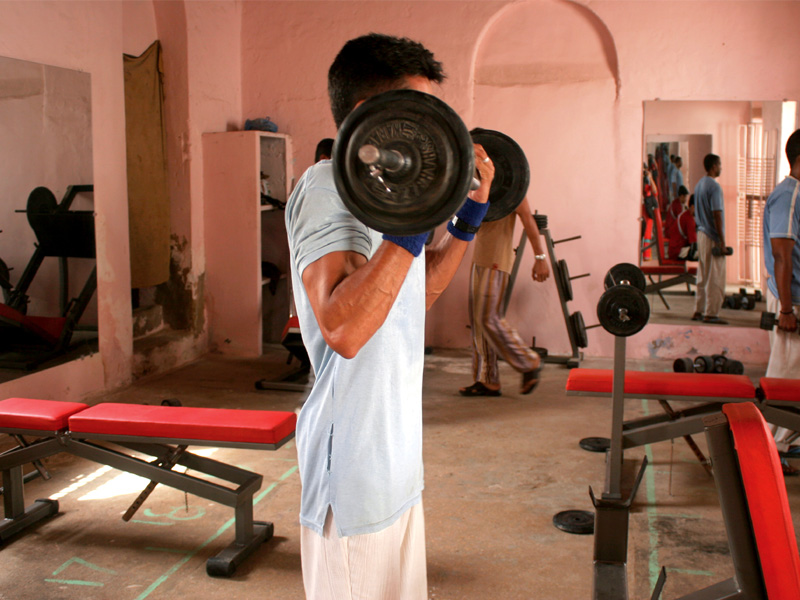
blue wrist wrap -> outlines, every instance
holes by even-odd
[[[398,236],[387,234],[383,234],[383,239],[393,243],[403,248],[409,252],[415,257],[419,256],[423,248],[428,237],[429,233],[422,233],[417,235],[405,236]]]
[[[456,218],[447,224],[447,229],[449,233],[458,239],[468,242],[472,240],[476,232],[487,212],[489,207],[489,203],[480,203],[468,198],[456,214]]]

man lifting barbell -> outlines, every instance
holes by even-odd
[[[301,483],[301,556],[307,598],[428,598],[422,504],[422,430],[421,406],[425,311],[448,285],[485,213],[495,168],[484,149],[471,143],[467,129],[449,107],[431,95],[433,84],[444,80],[441,64],[420,43],[372,33],[346,43],[329,69],[328,82],[333,116],[339,130],[331,158],[307,169],[285,206],[293,288],[301,332],[316,376],[314,385],[297,419],[297,447]],[[425,248],[429,230],[455,215],[439,242]],[[476,166],[480,187],[469,193]]]

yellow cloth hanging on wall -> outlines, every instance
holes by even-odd
[[[162,82],[163,72],[160,43],[156,41],[139,57],[123,55],[124,73],[128,195],[131,273],[131,288],[151,287],[166,282],[169,278],[170,244],[170,206],[166,164],[166,148]]]

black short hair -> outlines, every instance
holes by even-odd
[[[694,206],[695,202],[695,198],[694,194],[691,194],[688,204],[689,207]]]
[[[678,190],[678,195],[680,196],[689,194],[689,191],[685,186],[681,185]]]
[[[332,149],[334,141],[332,138],[323,138],[318,144],[315,151],[315,155],[314,162],[318,162],[323,156],[328,157],[332,157]]]
[[[800,129],[798,129],[787,140],[785,151],[790,164],[790,168],[793,168],[797,159],[800,154]]]
[[[719,156],[712,153],[708,153],[704,158],[703,162],[704,168],[707,172],[711,170],[716,164],[722,162]]]
[[[380,92],[396,89],[410,76],[422,76],[436,83],[441,83],[445,77],[441,63],[434,59],[434,55],[421,44],[409,39],[372,33],[349,41],[342,48],[329,69],[328,78],[328,91],[334,120],[337,128],[360,100],[366,99]]]

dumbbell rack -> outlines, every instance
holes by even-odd
[[[586,327],[580,310],[570,314],[567,303],[573,299],[571,280],[588,277],[589,273],[570,277],[565,260],[557,260],[554,245],[580,239],[581,235],[554,241],[550,233],[546,215],[534,214],[534,218],[540,233],[545,240],[552,272],[555,280],[571,348],[571,355],[554,355],[548,354],[542,359],[547,363],[565,364],[569,369],[578,367],[583,357],[583,352],[579,349],[587,347]],[[523,256],[527,235],[524,230],[521,235],[519,244],[516,249],[516,256],[506,293],[504,300],[504,312],[506,311]]]

